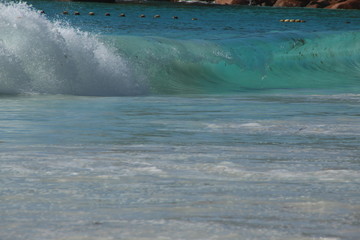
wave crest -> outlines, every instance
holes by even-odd
[[[98,95],[102,96],[143,94],[146,90],[145,84],[140,82],[139,76],[135,78],[128,63],[114,49],[105,45],[95,36],[79,30],[60,22],[52,22],[30,6],[24,3],[0,3],[0,29],[1,33],[0,40],[0,93],[7,94],[37,93],[54,94],[87,95]]]

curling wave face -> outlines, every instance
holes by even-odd
[[[359,82],[360,76],[360,32],[352,31],[334,34],[333,32],[307,33],[303,32],[275,32],[257,37],[242,37],[220,40],[202,40],[139,36],[111,35],[97,35],[79,30],[62,21],[52,21],[25,3],[0,3],[0,94],[23,94],[30,93],[109,96],[156,94],[221,93],[275,89],[332,89],[348,92],[360,92]]]
[[[360,32],[350,32],[337,35],[332,33],[324,34],[301,34],[297,33],[273,34],[265,37],[236,39],[212,42],[201,40],[178,40],[155,37],[119,37],[115,41],[122,52],[136,68],[149,78],[153,92],[158,93],[217,93],[274,89],[334,89],[358,92],[360,76]]]

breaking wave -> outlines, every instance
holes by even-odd
[[[96,36],[86,33],[60,22],[51,22],[39,12],[24,3],[0,3],[0,93],[5,94],[40,93],[53,94],[88,95],[99,95],[103,96],[114,95],[129,95],[142,94],[146,89],[139,79],[135,79],[127,63],[115,50],[98,40]]]
[[[274,33],[260,37],[230,39],[218,41],[192,40],[184,40],[156,37],[130,36],[101,36],[78,30],[66,23],[51,20],[25,3],[0,3],[0,94],[56,94],[110,96],[117,96],[155,94],[220,93],[263,90],[270,89],[344,89],[351,92],[359,92],[360,66],[360,32],[326,33]]]

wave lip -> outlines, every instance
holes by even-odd
[[[139,77],[135,77],[128,63],[112,48],[106,45],[95,36],[79,30],[59,21],[53,22],[25,3],[0,3],[0,29],[2,33],[0,37],[0,94],[20,94],[29,93],[52,94],[87,95],[111,96],[116,95],[138,95],[146,92],[146,84],[140,81]]]

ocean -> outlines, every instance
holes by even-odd
[[[281,240],[360,240],[360,11],[315,9],[201,5],[148,2],[137,4],[111,4],[33,0],[26,2],[0,1],[0,240]],[[280,21],[286,19],[299,19],[303,22]]]

